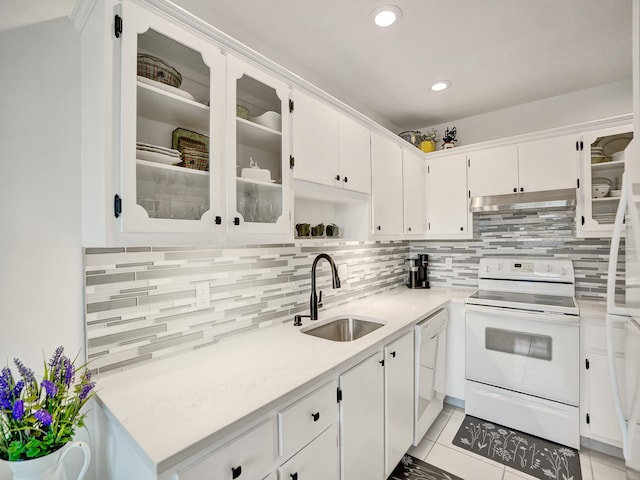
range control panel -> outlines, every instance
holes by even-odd
[[[566,283],[574,283],[574,273],[572,261],[568,259],[542,258],[492,258],[481,258],[479,268],[479,279],[524,280],[541,280]]]

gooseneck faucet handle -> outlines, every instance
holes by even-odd
[[[316,269],[318,262],[322,259],[326,260],[330,263],[332,278],[332,284],[333,288],[340,288],[340,280],[338,274],[337,268],[332,258],[328,254],[322,253],[317,255],[313,262],[311,270],[311,287],[310,310],[310,320],[318,320],[318,305],[319,303],[316,291]]]

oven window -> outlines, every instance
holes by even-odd
[[[485,349],[520,355],[551,361],[552,359],[552,339],[550,336],[538,335],[522,332],[492,328],[489,327],[485,329]]]

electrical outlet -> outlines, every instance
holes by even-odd
[[[452,259],[451,257],[447,257],[446,259],[445,257],[445,264],[446,268],[452,269]]]
[[[340,278],[341,284],[346,284],[348,279],[348,265],[346,264],[339,264],[338,267],[338,275]]]
[[[210,286],[208,282],[205,282],[196,284],[196,308],[199,309],[204,308],[208,308],[210,304]]]

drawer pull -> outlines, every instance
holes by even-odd
[[[235,479],[241,476],[242,470],[241,466],[237,466],[239,467],[232,467],[232,478]]]
[[[296,473],[290,474],[291,479],[294,480],[298,480],[298,476],[297,471]]]
[[[317,413],[313,413],[312,415],[314,422],[318,421],[320,417],[320,412],[315,412]]]

